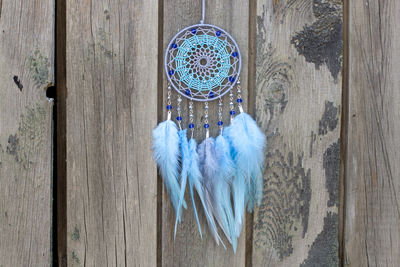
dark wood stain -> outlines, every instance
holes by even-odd
[[[319,129],[318,134],[320,135],[324,135],[328,133],[328,131],[332,131],[337,127],[339,119],[338,116],[338,108],[334,106],[333,102],[327,101],[325,103],[325,109],[321,119],[319,122]]]
[[[342,5],[326,0],[313,0],[313,13],[317,20],[311,25],[305,25],[302,30],[292,36],[291,42],[296,48],[299,53],[305,57],[306,61],[314,63],[317,69],[323,64],[326,64],[336,83],[340,71],[342,67],[342,50],[343,46],[342,33]]]
[[[8,144],[6,150],[7,153],[11,155],[15,156],[15,159],[18,163],[18,157],[17,153],[19,144],[19,139],[16,134],[14,135],[10,135],[8,139]]]
[[[19,79],[19,77],[15,75],[14,77],[13,75],[13,80],[15,84],[16,84],[20,91],[22,91],[23,87],[22,83]]]
[[[255,240],[255,246],[265,246],[266,243],[271,243],[281,259],[290,255],[293,251],[293,233],[301,229],[303,238],[308,230],[309,208],[311,197],[311,186],[310,182],[311,176],[311,169],[305,170],[302,164],[303,155],[294,156],[293,152],[289,152],[285,157],[278,149],[267,154],[266,168],[265,172],[264,181],[263,201],[259,209],[258,217],[255,223],[255,230],[263,233],[263,235],[256,235]]]
[[[325,184],[329,194],[328,207],[338,206],[339,202],[339,195],[338,197],[339,189],[339,183],[340,161],[340,138],[338,141],[330,145],[323,155],[323,167],[325,170],[326,181]]]
[[[315,267],[319,266],[330,267],[334,267],[338,266],[338,214],[329,212],[324,219],[323,231],[319,234],[313,243],[310,250],[308,254],[308,258],[299,266],[304,267]]]

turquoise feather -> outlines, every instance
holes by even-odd
[[[194,196],[194,190],[196,191],[199,197],[204,210],[205,215],[208,222],[210,221],[210,227],[216,230],[216,225],[212,223],[212,213],[208,208],[206,202],[205,191],[203,187],[203,178],[199,166],[200,165],[199,160],[199,156],[197,150],[197,142],[192,137],[189,142],[189,155],[190,159],[188,175],[189,185],[189,190],[196,220],[198,225],[198,229],[202,239],[202,233],[197,210],[195,203]]]
[[[232,120],[231,124],[225,132],[231,146],[231,154],[236,166],[236,173],[232,185],[236,226],[238,233],[240,233],[242,227],[244,214],[244,205],[246,205],[249,212],[253,211],[255,205],[261,205],[262,196],[263,178],[262,173],[264,161],[264,151],[266,144],[266,138],[259,128],[254,120],[247,113],[241,113]]]
[[[216,177],[219,169],[215,151],[215,143],[213,138],[206,138],[199,146],[198,150],[199,158],[200,168],[203,178],[203,186],[204,190],[205,202],[207,209],[210,213],[211,217],[207,217],[207,221],[212,234],[217,244],[221,242],[224,247],[226,247],[222,240],[218,232],[215,222],[214,217],[216,218],[219,216],[218,211],[217,204],[215,199],[215,195]]]
[[[180,188],[179,184],[180,180],[179,173],[179,140],[178,129],[175,123],[171,120],[167,120],[161,123],[152,131],[153,139],[153,156],[157,164],[168,194],[170,198],[175,211],[176,217],[180,222],[181,219],[181,212],[179,208],[179,198]],[[186,209],[186,202],[182,204]]]
[[[235,166],[230,153],[230,147],[228,142],[224,136],[220,135],[216,138],[215,145],[215,150],[219,168],[215,178],[215,189],[214,194],[217,212],[216,215],[217,220],[220,226],[223,230],[229,242],[232,244],[234,252],[236,252],[238,235],[237,237],[235,226],[235,220],[232,208],[231,197],[231,188],[235,171]]]
[[[180,214],[181,212],[182,206],[184,202],[184,195],[185,193],[188,176],[190,169],[191,159],[189,151],[189,146],[187,138],[187,131],[186,129],[178,132],[179,138],[179,144],[181,160],[180,186],[179,196],[179,200],[177,209],[177,213]],[[176,217],[174,233],[174,238],[176,237],[177,225],[180,217]]]

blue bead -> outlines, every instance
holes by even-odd
[[[196,32],[196,29],[192,29],[191,32],[192,34],[196,34],[197,30]]]
[[[238,103],[242,103],[243,100],[240,98],[238,99],[237,100]]]
[[[166,108],[167,110],[171,110],[172,108],[172,106],[171,105],[167,105]]]
[[[235,78],[231,76],[230,78],[229,76],[229,80],[232,84],[235,80]]]
[[[235,115],[236,112],[233,110],[231,110],[230,113],[230,115]]]
[[[209,128],[209,124],[204,124],[204,128]]]
[[[190,95],[191,93],[192,92],[188,89],[186,89],[185,92],[186,95]]]
[[[192,122],[190,125],[189,123],[189,128],[194,128],[194,124]]]
[[[174,70],[170,70],[169,73],[169,75],[173,75],[174,74]]]
[[[232,55],[233,57],[237,57],[238,55],[238,53],[237,52],[233,52]]]
[[[174,42],[171,46],[173,47],[171,48],[177,48],[177,44],[175,43]]]
[[[221,35],[221,31],[218,30],[216,33],[216,36],[220,37],[219,36]]]
[[[223,122],[222,121],[218,121],[217,125],[218,124],[220,126],[224,125],[223,124]]]
[[[175,120],[181,121],[182,119],[183,118],[179,116],[175,118],[177,119]]]
[[[209,93],[209,97],[213,98],[214,96],[214,94],[211,90]]]

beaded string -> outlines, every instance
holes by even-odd
[[[181,109],[180,105],[182,101],[182,99],[180,95],[178,95],[177,104],[177,111],[178,117],[177,115],[176,119],[177,120],[180,130],[182,130],[181,123],[182,119],[181,114]]]
[[[208,111],[209,107],[208,106],[208,102],[205,102],[204,111],[204,115],[205,113],[204,118],[205,118],[204,123],[204,127],[206,130],[206,138],[210,137],[209,136],[209,130],[208,115]]]
[[[243,101],[241,95],[241,89],[240,80],[238,80],[237,83],[237,100],[238,106],[240,113],[241,113],[245,112],[243,110],[242,104],[241,104]]]
[[[219,121],[218,119],[217,125],[219,126],[219,130],[221,136],[223,132],[223,123],[222,119],[223,103],[221,97],[219,99],[218,117]]]
[[[189,102],[189,124],[188,126],[191,131],[191,138],[193,138],[194,132],[194,125],[193,121],[194,119],[193,106],[193,102],[191,99]]]
[[[232,118],[233,119],[236,112],[235,113],[233,99],[233,94],[232,89],[229,94],[230,101],[229,106],[230,104],[230,116],[232,122]]]
[[[167,107],[166,105],[167,113],[167,120],[170,120],[171,118],[171,112],[172,108],[171,101],[171,85],[169,84],[168,83],[167,99]]]

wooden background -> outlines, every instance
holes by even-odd
[[[188,25],[198,23],[201,16],[201,0],[149,0],[89,1],[69,0],[0,0],[0,266],[297,266],[400,266],[400,79],[398,74],[400,55],[400,4],[397,0],[231,0],[207,1],[206,22],[222,27],[234,36],[242,50],[243,70],[241,77],[246,110],[253,115],[268,138],[264,177],[263,203],[254,213],[246,215],[246,226],[239,240],[237,254],[216,245],[206,229],[201,240],[190,208],[185,212],[175,242],[173,236],[174,215],[151,155],[151,130],[164,119],[163,108],[166,97],[166,81],[163,71],[163,55],[166,45],[176,32]],[[197,118],[201,118],[201,106],[196,104]],[[206,224],[201,212],[203,229]]]

